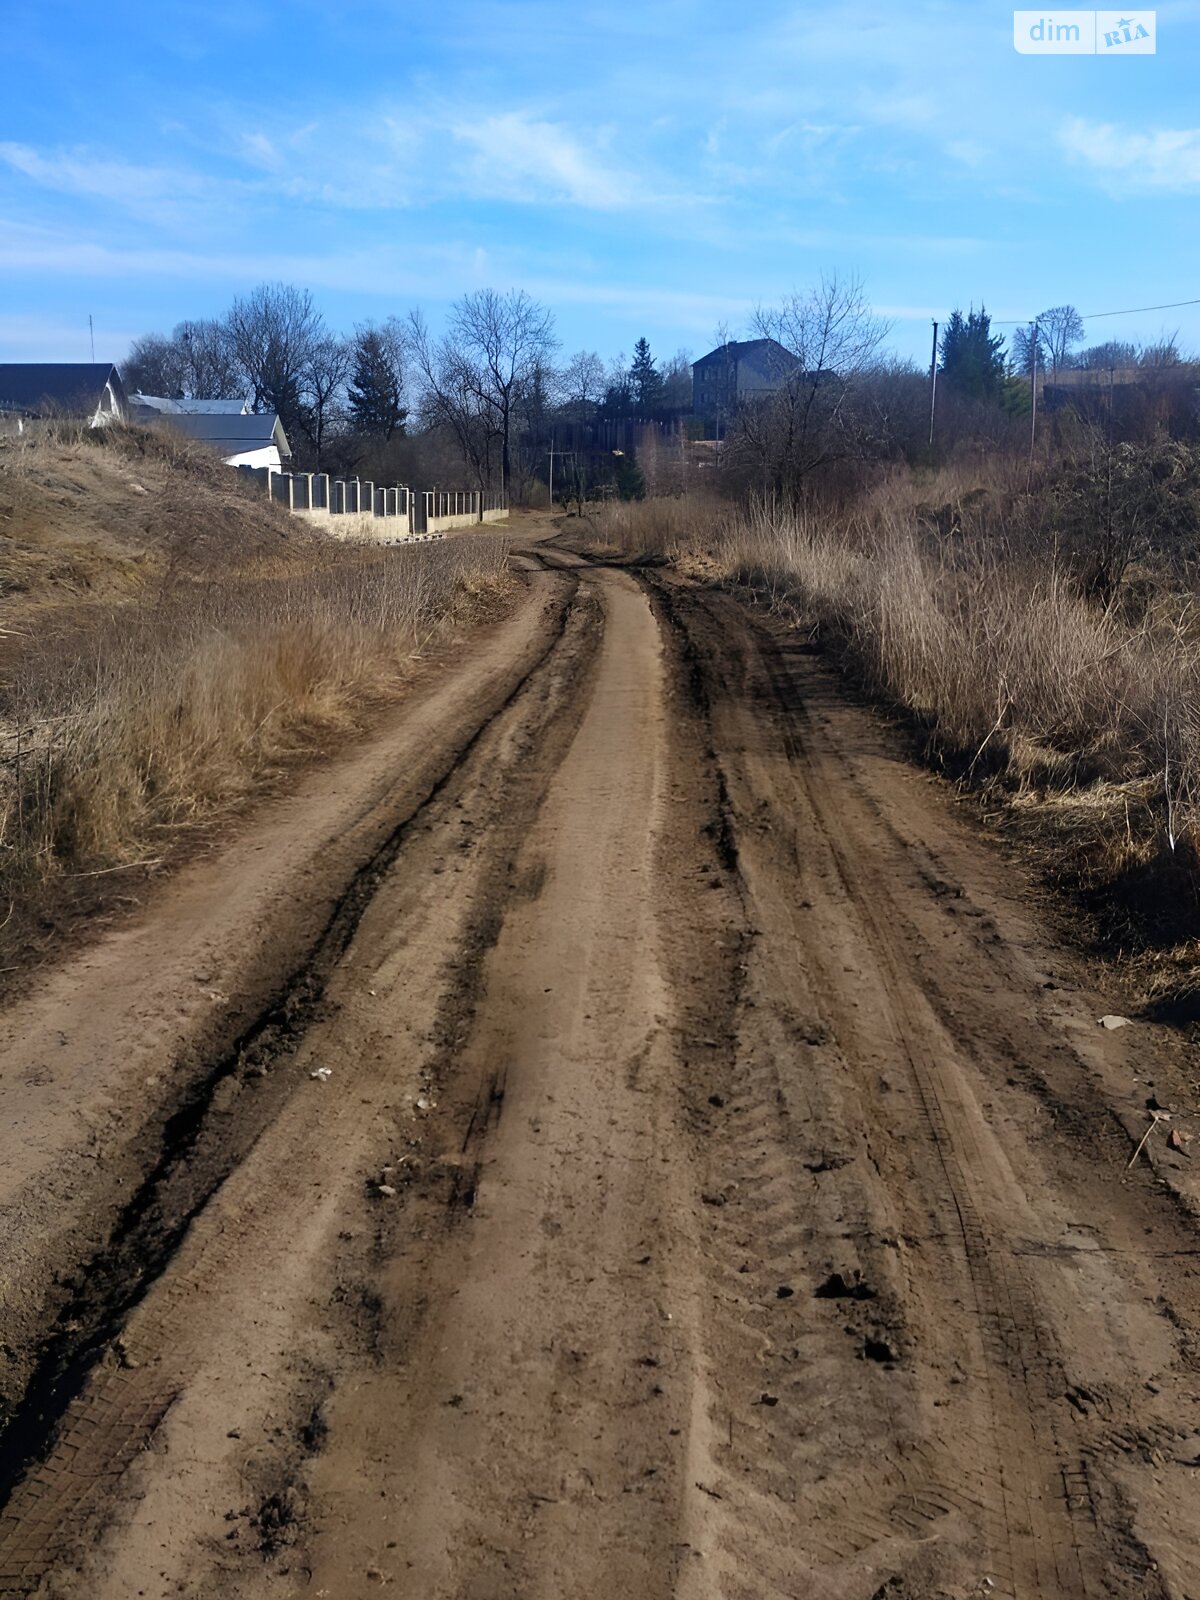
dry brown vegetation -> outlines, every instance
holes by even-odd
[[[1027,465],[992,459],[923,476],[897,470],[838,508],[740,508],[713,497],[608,505],[592,519],[592,539],[627,553],[658,552],[743,589],[821,640],[864,687],[911,715],[928,755],[958,780],[1004,790],[1013,818],[1036,819],[1035,835],[1054,874],[1100,902],[1110,938],[1128,948],[1188,940],[1197,928],[1197,840],[1200,833],[1200,628],[1194,567],[1195,462],[1173,446],[1146,470],[1152,497],[1120,502],[1118,518],[1103,518],[1080,489],[1082,467],[1043,469],[1031,485]]]
[[[262,490],[223,466],[211,451],[167,430],[115,427],[99,431],[66,421],[42,424],[20,436],[0,438],[0,629],[22,628],[31,614],[76,603],[117,602],[136,596],[170,570],[196,573],[232,563],[240,570],[302,554],[316,543],[312,530],[266,500]]]
[[[0,450],[1,577],[9,593],[0,730],[0,920],[10,949],[28,942],[42,918],[45,932],[87,880],[172,855],[192,828],[226,812],[298,760],[328,749],[401,687],[414,657],[439,629],[479,608],[506,583],[507,540],[500,534],[460,537],[435,544],[377,549],[332,544],[266,503],[210,457],[186,450],[177,476],[170,445],[132,433],[96,442],[47,438]],[[129,483],[163,486],[168,498],[146,513]],[[78,583],[49,576],[71,545]],[[133,564],[137,581],[109,581]]]

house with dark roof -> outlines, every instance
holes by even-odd
[[[730,419],[740,407],[778,392],[801,365],[794,355],[774,339],[764,338],[747,341],[728,341],[693,363],[693,413],[707,423],[718,426]]]
[[[112,363],[0,363],[0,417],[20,430],[26,420],[49,417],[81,418],[93,427],[128,418],[128,403],[118,370]]]
[[[151,425],[179,433],[213,448],[228,465],[282,470],[292,454],[285,432],[277,414],[181,413],[162,412]]]

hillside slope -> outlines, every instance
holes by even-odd
[[[225,466],[211,451],[160,431],[124,427],[88,433],[57,427],[50,432],[0,440],[0,628],[15,629],[27,612],[82,602],[119,602],[138,596],[151,581],[174,569],[198,574],[213,569],[244,572],[300,556],[324,540],[309,527],[266,499],[261,488]]]
[[[128,900],[142,876],[179,862],[211,824],[243,810],[301,767],[367,730],[380,709],[405,692],[415,661],[441,632],[478,621],[508,594],[506,537],[492,533],[393,548],[334,539],[268,501],[260,485],[248,482],[200,448],[163,434],[122,428],[86,436],[49,435],[0,443],[0,971],[11,972],[60,952],[64,932],[95,922],[107,897]]]

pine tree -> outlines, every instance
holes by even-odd
[[[354,342],[354,367],[348,391],[349,410],[355,427],[360,433],[388,440],[403,429],[407,413],[404,403],[402,350],[392,329],[367,326],[357,330]]]
[[[642,337],[635,343],[633,360],[629,372],[629,377],[636,409],[641,415],[650,415],[663,403],[663,379],[656,366],[646,339]]]
[[[621,454],[616,462],[615,479],[618,497],[623,501],[640,500],[645,497],[646,490],[645,479],[641,469],[632,455]]]
[[[956,308],[951,315],[941,341],[941,370],[948,385],[962,395],[979,400],[994,401],[1000,397],[1006,374],[1003,337],[990,333],[990,317],[982,305],[977,313],[972,307],[966,319]]]

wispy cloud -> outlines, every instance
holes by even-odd
[[[1091,170],[1102,187],[1114,194],[1163,191],[1188,192],[1200,187],[1200,129],[1160,129],[1149,131],[1133,130],[1118,124],[1093,122],[1074,116],[1063,124],[1059,137],[1064,150],[1077,163]]]
[[[517,110],[453,122],[449,132],[465,154],[457,169],[466,186],[480,195],[519,201],[552,200],[597,210],[618,210],[642,203],[648,197],[639,178],[622,169],[606,153],[609,135],[595,135],[586,143],[563,124],[534,118]]]
[[[192,164],[140,164],[83,146],[45,151],[16,142],[0,142],[0,180],[6,171],[26,181],[34,190],[84,201],[103,214],[122,213],[156,232],[194,237],[197,232],[213,234],[229,224],[240,205],[262,196],[267,180],[201,170]]]

